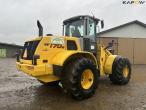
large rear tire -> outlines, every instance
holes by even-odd
[[[78,100],[82,100],[90,97],[94,94],[98,84],[99,78],[99,73],[97,69],[95,64],[94,64],[92,60],[84,58],[82,58],[75,61],[71,62],[70,62],[67,64],[64,70],[64,72],[61,78],[61,82],[64,90],[70,95],[74,98]]]
[[[109,77],[112,82],[112,83],[120,85],[124,85],[128,83],[131,77],[131,65],[128,59],[126,58],[124,58],[120,56],[116,57],[116,58],[113,63],[112,69],[112,73],[113,74],[109,75]]]

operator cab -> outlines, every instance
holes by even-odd
[[[103,21],[94,17],[86,15],[79,16],[73,17],[63,21],[63,35],[66,36],[73,37],[77,37],[79,39],[81,48],[84,51],[88,51],[94,53],[92,54],[96,54],[97,53],[97,49],[95,48],[97,48],[96,43],[97,45],[96,35],[97,31],[96,30],[96,26],[99,24],[100,20],[101,22],[101,27],[103,27]]]
[[[77,37],[81,38],[79,37],[86,37],[84,36],[92,37],[96,37],[96,26],[99,22],[100,20],[91,16],[85,15],[87,16],[79,16],[73,17],[63,21],[64,28],[63,35],[68,36]]]

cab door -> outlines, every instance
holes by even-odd
[[[94,54],[96,54],[97,50],[97,48],[96,43],[97,45],[96,40],[96,24],[94,20],[90,18],[86,18],[85,34],[85,36],[83,37],[84,51],[86,51],[90,52]]]

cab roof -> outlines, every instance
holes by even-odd
[[[78,15],[80,16],[75,16],[70,18],[63,21],[63,24],[66,24],[73,21],[78,20],[82,18],[83,18],[87,17],[92,19],[96,21],[98,23],[99,20],[100,22],[100,19],[93,17],[95,16],[85,15]]]

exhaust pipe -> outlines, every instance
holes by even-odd
[[[39,31],[39,37],[43,37],[43,28],[40,22],[38,21],[40,20],[37,20],[37,24]]]

